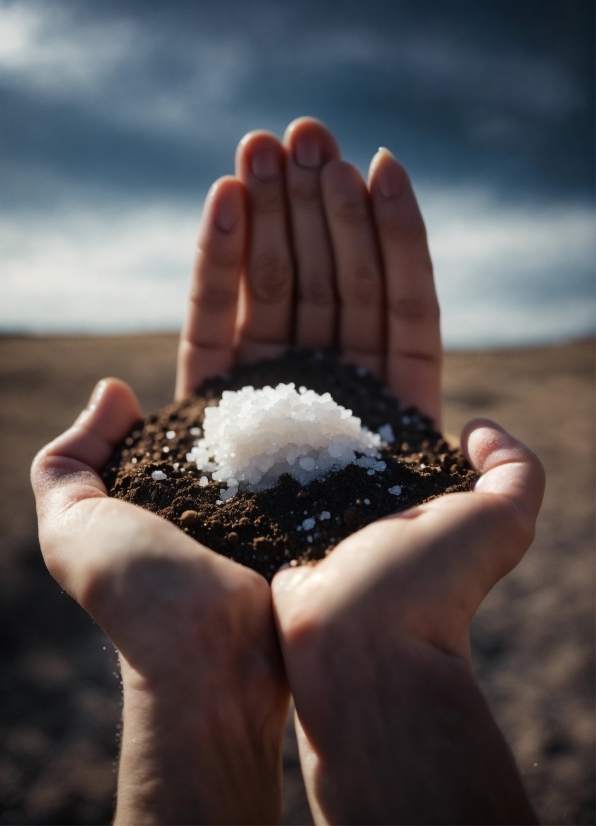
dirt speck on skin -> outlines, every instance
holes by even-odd
[[[334,352],[293,351],[280,358],[236,367],[228,376],[207,380],[194,395],[145,418],[119,445],[103,473],[109,494],[147,509],[171,521],[202,544],[257,571],[270,580],[282,564],[294,561],[305,563],[323,559],[343,538],[386,515],[404,510],[447,492],[470,490],[477,478],[461,452],[451,447],[433,427],[431,421],[414,408],[403,409],[376,377],[340,360]],[[329,392],[337,403],[349,409],[373,432],[389,423],[396,441],[380,450],[387,469],[372,474],[353,464],[303,486],[286,473],[273,488],[257,493],[244,491],[220,505],[221,483],[210,481],[205,487],[199,483],[203,473],[185,458],[198,436],[190,430],[202,425],[206,406],[217,404],[224,390],[236,390],[248,385],[258,388],[283,382],[304,386],[320,394]],[[314,519],[314,527],[302,527],[304,519]]]

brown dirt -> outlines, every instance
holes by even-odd
[[[169,405],[137,425],[118,447],[103,473],[109,495],[145,508],[177,524],[186,533],[213,550],[258,571],[270,581],[281,565],[314,562],[323,558],[344,538],[374,521],[446,493],[471,489],[477,477],[460,451],[453,448],[433,429],[431,421],[414,408],[403,409],[372,374],[340,362],[332,351],[317,353],[307,351],[287,353],[282,358],[236,367],[227,377],[209,380],[189,399]],[[303,386],[322,395],[328,391],[337,403],[352,411],[371,432],[388,423],[397,439],[380,451],[385,470],[377,472],[353,464],[303,486],[286,473],[272,489],[256,493],[241,491],[229,501],[220,502],[221,484],[213,481],[201,487],[202,472],[185,458],[196,440],[190,429],[203,425],[205,409],[219,402],[224,390],[237,390],[249,384],[256,388],[275,386],[281,382]],[[314,528],[303,530],[302,521],[314,517]],[[152,475],[156,470],[166,475],[164,479],[155,480]],[[399,497],[388,491],[400,487]]]
[[[0,734],[3,746],[0,762],[0,823],[56,824],[109,822],[111,817],[120,708],[119,679],[113,650],[99,628],[53,582],[43,567],[36,542],[34,509],[27,473],[34,452],[68,425],[84,405],[96,379],[114,374],[132,383],[146,412],[165,406],[172,396],[176,342],[174,335],[102,338],[0,338],[0,656]],[[531,446],[543,460],[547,471],[547,492],[535,542],[521,564],[487,597],[471,630],[475,670],[493,711],[514,752],[541,822],[553,824],[594,824],[594,342],[586,341],[567,345],[520,350],[446,354],[446,432],[457,433],[465,421],[477,415],[494,418]],[[284,823],[311,823],[301,780],[293,727],[290,719],[284,750]]]

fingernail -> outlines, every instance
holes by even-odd
[[[268,148],[264,148],[255,151],[252,155],[251,165],[253,174],[259,179],[264,180],[270,179],[276,176],[279,168],[277,155],[274,150]]]
[[[403,187],[403,178],[400,168],[394,163],[383,163],[377,174],[377,185],[379,193],[386,198],[390,198],[398,196],[401,192]],[[385,147],[380,147],[378,153],[388,156],[395,162],[393,154]]]
[[[97,383],[91,394],[86,406],[77,417],[75,420],[74,425],[76,425],[82,422],[90,416],[96,408],[105,389],[106,385],[106,380],[102,380]]]
[[[238,194],[233,188],[229,187],[218,194],[214,213],[214,221],[218,228],[224,232],[231,232],[235,227],[239,219],[239,211]]]
[[[294,157],[297,164],[302,167],[310,169],[318,169],[321,165],[321,148],[319,144],[315,139],[301,135],[296,141],[294,149]]]
[[[105,390],[107,383],[105,379],[101,379],[96,385],[92,392],[86,407],[85,409],[90,412],[94,410],[97,406]]]

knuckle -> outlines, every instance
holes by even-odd
[[[334,303],[334,294],[330,280],[324,275],[316,273],[312,273],[300,280],[300,297],[303,301],[320,306],[328,306]]]
[[[306,180],[294,181],[288,187],[290,196],[293,200],[304,202],[309,202],[318,201],[320,198],[320,193],[318,181],[305,179]]]
[[[284,208],[284,200],[283,193],[277,184],[264,184],[255,189],[251,194],[251,205],[255,211],[266,214],[279,212],[283,212]]]
[[[253,261],[250,270],[250,282],[252,291],[257,298],[265,302],[275,302],[287,296],[291,289],[292,277],[292,268],[289,260],[285,256],[275,253],[268,253],[259,256]]]
[[[367,265],[354,266],[348,277],[348,296],[351,301],[367,306],[376,303],[380,300],[380,277],[377,271],[373,266]]]
[[[378,215],[376,222],[381,235],[386,237],[402,245],[419,244],[426,244],[426,231],[424,223],[421,218],[417,219],[411,218],[408,220],[401,215],[390,212]]]
[[[359,199],[340,196],[334,206],[332,211],[335,218],[339,221],[350,226],[360,226],[366,222],[369,216],[367,206],[363,201]]]
[[[242,248],[235,244],[230,244],[228,239],[215,238],[211,237],[200,241],[198,245],[198,250],[200,257],[202,257],[210,264],[216,268],[225,270],[240,268]]]
[[[428,322],[438,322],[440,317],[440,311],[438,302],[424,299],[414,298],[403,298],[390,301],[390,310],[394,317],[400,320],[417,323]]]
[[[204,284],[196,295],[191,296],[191,301],[201,309],[213,311],[220,311],[228,309],[236,305],[237,299],[237,290],[220,285],[214,285]]]

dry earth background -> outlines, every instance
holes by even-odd
[[[97,626],[50,580],[39,555],[33,502],[27,474],[34,452],[73,421],[99,377],[114,374],[132,383],[147,413],[170,401],[174,381],[175,336],[155,336],[108,338],[0,338],[0,637],[1,655],[0,670],[0,824],[108,824],[112,813],[120,711],[119,678],[113,649]],[[483,605],[473,627],[473,647],[478,678],[500,725],[512,747],[541,821],[550,824],[594,824],[594,342],[584,342],[534,349],[447,354],[446,365],[446,429],[454,434],[468,418],[478,415],[493,417],[531,446],[544,461],[548,477],[546,498],[535,543],[519,567],[495,588]],[[284,824],[312,823],[302,785],[293,730],[289,722],[284,758]]]

